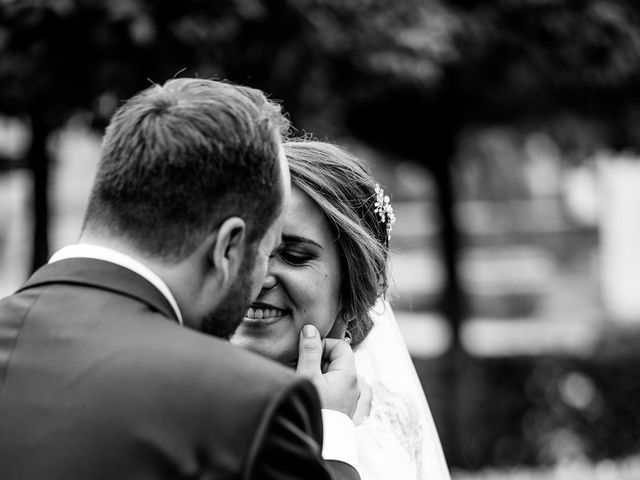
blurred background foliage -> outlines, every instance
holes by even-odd
[[[625,0],[348,0],[103,0],[0,0],[0,112],[5,133],[0,140],[0,177],[22,172],[30,178],[19,187],[29,188],[27,215],[30,232],[27,267],[8,282],[45,263],[51,251],[51,226],[57,214],[51,200],[61,194],[52,178],[53,170],[67,161],[60,148],[65,130],[101,131],[122,101],[150,84],[176,76],[215,77],[260,88],[281,101],[299,132],[340,141],[369,159],[397,201],[396,309],[409,337],[444,338],[431,355],[413,348],[415,361],[432,405],[451,466],[467,470],[518,465],[557,465],[567,461],[599,462],[606,458],[635,458],[639,448],[640,407],[635,402],[639,390],[636,324],[640,308],[615,309],[615,292],[639,279],[633,272],[621,279],[602,264],[640,266],[622,254],[602,252],[620,245],[618,238],[640,239],[636,231],[602,232],[617,215],[594,196],[594,181],[622,189],[610,177],[635,179],[633,150],[639,147],[640,6]],[[620,202],[633,213],[633,184]],[[65,188],[73,190],[79,174],[70,171]],[[623,478],[622,470],[598,468]],[[534,348],[544,331],[544,346]],[[582,469],[567,473],[585,478]],[[7,230],[0,244],[7,249]],[[499,335],[518,330],[518,337]]]

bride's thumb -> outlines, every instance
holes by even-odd
[[[314,378],[322,374],[321,367],[323,348],[322,342],[318,331],[314,325],[305,325],[301,331],[299,339],[299,357],[297,367],[297,373],[310,378]]]

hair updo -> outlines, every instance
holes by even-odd
[[[343,309],[343,317],[352,339],[351,344],[356,345],[366,337],[373,325],[369,312],[379,297],[386,295],[387,285],[386,263],[389,249],[386,223],[381,222],[380,217],[375,211],[376,195],[376,183],[364,162],[342,148],[332,144],[318,141],[301,139],[287,141],[283,145],[290,169],[292,184],[309,196],[325,215],[334,229],[342,268],[340,292]]]

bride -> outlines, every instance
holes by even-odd
[[[363,480],[392,479],[449,480],[449,475],[435,427],[421,386],[389,305],[383,300],[387,289],[386,268],[391,228],[395,219],[389,199],[368,172],[363,163],[343,149],[328,143],[308,140],[286,142],[283,147],[290,165],[292,184],[292,200],[283,230],[281,247],[271,260],[268,273],[258,298],[248,311],[243,322],[232,338],[233,343],[260,353],[292,367],[297,364],[299,332],[303,325],[310,323],[317,327],[322,337],[341,338],[350,343],[354,350],[362,393],[353,419],[356,426],[360,474]]]

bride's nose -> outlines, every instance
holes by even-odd
[[[277,280],[275,275],[274,275],[270,272],[268,272],[263,283],[262,288],[264,290],[269,290],[275,287],[277,283]]]

